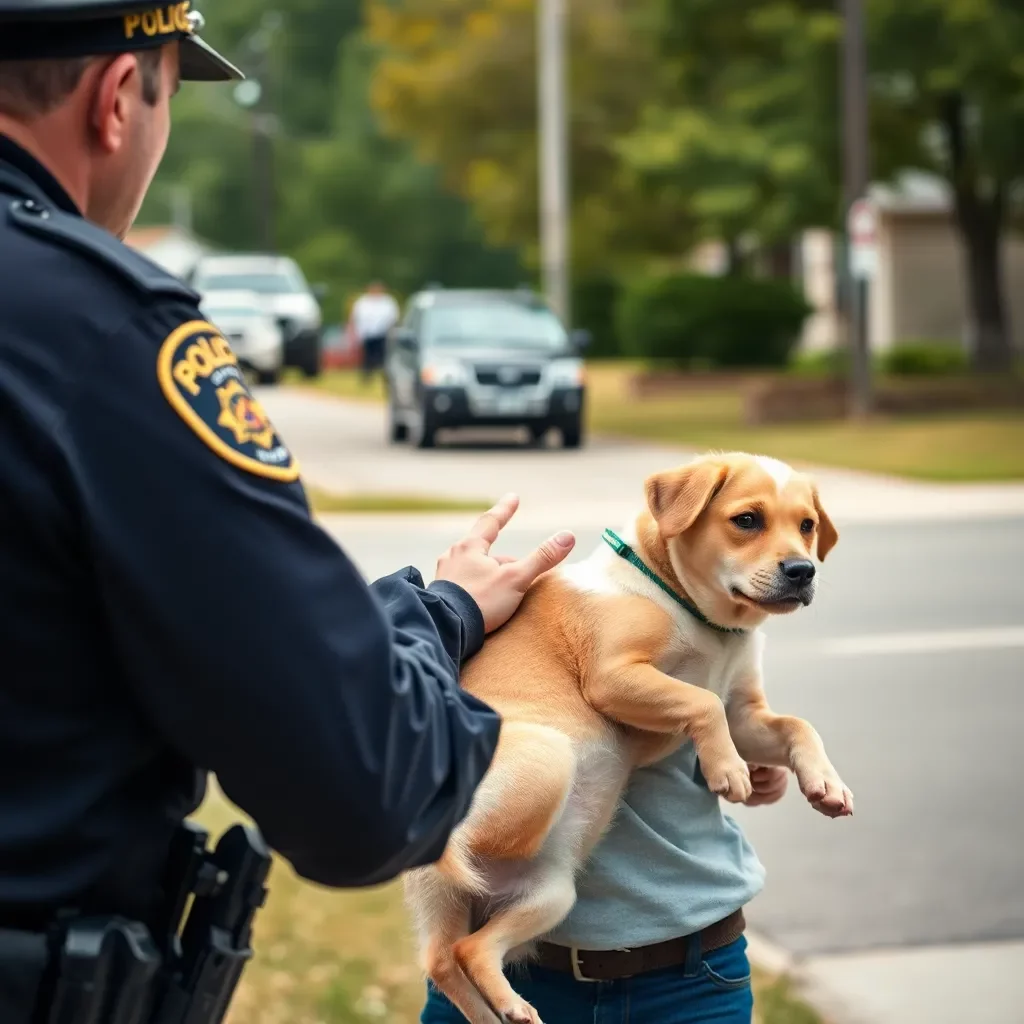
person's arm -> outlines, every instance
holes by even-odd
[[[498,716],[457,687],[458,664],[483,642],[484,620],[469,593],[450,581],[425,588],[414,570],[394,575],[369,589],[336,543],[310,519],[294,460],[247,393],[214,330],[181,325],[189,311],[150,313],[98,347],[81,370],[63,429],[109,636],[139,710],[173,747],[195,764],[216,773],[227,795],[255,819],[271,844],[308,879],[334,886],[372,884],[438,858],[490,762],[499,732]]]

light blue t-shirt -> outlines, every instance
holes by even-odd
[[[578,901],[569,916],[546,940],[563,945],[596,950],[646,945],[697,932],[747,904],[764,886],[765,870],[735,821],[723,813],[719,798],[708,789],[700,770],[692,743],[687,743],[667,759],[634,773],[614,823],[594,851],[578,881]]]

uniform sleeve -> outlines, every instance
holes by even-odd
[[[470,596],[453,584],[424,584],[410,568],[367,587],[350,560],[310,517],[294,458],[243,383],[232,353],[213,329],[178,312],[148,313],[98,350],[81,370],[64,428],[105,619],[137,704],[168,742],[192,762],[215,773],[226,794],[259,824],[269,843],[307,879],[331,886],[371,885],[438,858],[493,757],[499,730],[498,715],[458,687],[459,663],[483,642],[483,618]]]

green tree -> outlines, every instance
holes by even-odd
[[[878,172],[892,173],[908,166],[925,168],[943,176],[950,186],[958,229],[965,256],[968,301],[972,322],[974,366],[986,372],[1009,369],[1013,354],[1003,275],[1002,247],[1008,227],[1020,213],[1021,189],[1024,184],[1024,6],[1017,0],[870,0],[868,28]]]
[[[276,7],[267,0],[225,0],[210,23],[210,38],[264,87],[257,114],[273,113],[272,162],[262,161],[252,113],[237,104],[231,86],[186,85],[173,103],[174,128],[169,148],[139,222],[167,222],[176,193],[191,194],[195,232],[221,248],[243,250],[264,248],[262,225],[268,213],[260,177],[261,167],[271,172],[274,237],[278,249],[296,257],[310,278],[327,283],[331,289],[325,307],[329,320],[342,317],[348,297],[371,277],[382,277],[401,294],[434,279],[451,284],[514,284],[523,274],[516,252],[488,244],[466,203],[442,187],[437,169],[419,161],[408,143],[384,136],[369,105],[369,82],[377,54],[363,36],[359,3],[306,0]]]
[[[373,103],[388,128],[400,137],[412,140],[420,157],[442,168],[446,182],[471,203],[493,244],[517,246],[534,267],[538,262],[536,38],[536,1],[526,0],[368,0],[369,35],[384,50],[373,79]],[[654,73],[649,20],[651,0],[570,0],[569,22],[570,164],[573,225],[573,265],[584,276],[652,254],[680,252],[690,226],[684,207],[638,190],[636,176],[622,162],[614,142],[635,124]]]
[[[750,235],[763,247],[786,242],[802,227],[833,223],[837,215],[836,56],[839,23],[831,0],[662,0],[657,23],[660,65],[652,80],[651,98],[637,127],[618,143],[623,159],[647,185],[668,190],[688,206],[702,237],[726,240],[735,254],[740,238]]]
[[[660,93],[637,130],[622,142],[623,158],[646,178],[663,181],[687,197],[704,233],[729,239],[748,230],[769,241],[808,224],[837,225],[840,212],[838,50],[842,27],[833,0],[663,0],[659,29],[663,67]],[[1001,247],[1007,229],[1018,215],[1024,166],[1024,6],[1017,0],[868,0],[868,49],[870,69],[873,178],[883,180],[909,168],[932,171],[948,181],[965,260],[968,306],[974,334],[973,362],[981,370],[1001,370],[1012,365],[1012,351],[1003,284]]]

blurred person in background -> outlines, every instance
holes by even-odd
[[[399,306],[394,297],[387,292],[382,281],[373,281],[353,305],[351,320],[362,350],[362,370],[364,383],[368,383],[374,372],[382,369],[387,334],[400,318]]]

